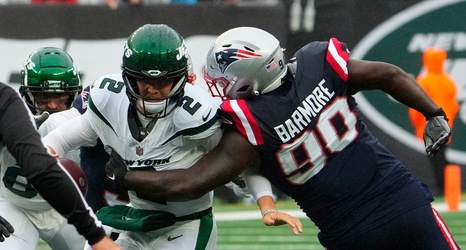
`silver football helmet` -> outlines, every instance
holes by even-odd
[[[282,83],[282,78],[287,74],[287,69],[284,58],[284,54],[279,42],[273,35],[261,29],[250,27],[238,27],[227,31],[220,35],[210,49],[207,58],[206,65],[204,71],[204,78],[206,82],[210,93],[215,97],[221,97],[223,100],[228,99],[244,99],[252,95],[258,95],[267,93],[279,87]]]

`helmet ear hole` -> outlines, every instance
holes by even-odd
[[[241,88],[236,91],[238,92],[246,92],[249,88],[251,86],[245,86],[241,87]]]
[[[226,90],[229,91],[226,93],[229,98],[238,99],[244,99],[246,98],[252,93],[254,84],[248,79],[244,78],[242,78],[234,83],[231,87],[230,90]]]

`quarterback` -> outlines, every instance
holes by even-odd
[[[129,171],[160,171],[189,167],[214,147],[218,142],[222,134],[217,115],[219,102],[212,98],[209,94],[198,87],[186,83],[188,79],[187,51],[182,37],[170,27],[160,24],[146,24],[132,33],[125,44],[121,74],[103,76],[94,82],[90,91],[88,111],[81,116],[70,121],[44,137],[44,143],[50,147],[52,152],[60,155],[85,143],[99,138],[111,154],[122,156],[126,167]],[[117,241],[124,249],[216,249],[217,229],[212,213],[213,192],[208,192],[197,198],[179,202],[151,201],[144,199],[145,194],[135,191],[129,192],[131,206],[111,206],[103,208],[98,212],[98,217],[107,225],[122,232]],[[71,123],[75,128],[70,130]]]

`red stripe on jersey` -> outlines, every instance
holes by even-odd
[[[434,215],[434,217],[439,227],[450,247],[450,249],[454,250],[458,250],[460,249],[453,238],[452,234],[451,233],[447,227],[446,224],[443,219],[433,207],[432,208]]]
[[[262,145],[264,141],[258,124],[256,120],[255,120],[246,103],[244,100],[225,100],[222,105],[222,110],[228,114],[231,117],[232,121],[240,133],[249,140],[250,143],[254,145]]]
[[[331,38],[329,42],[326,58],[329,63],[332,67],[337,73],[344,81],[347,81],[348,77],[347,63],[349,58],[348,52],[341,42],[340,42],[335,38]]]

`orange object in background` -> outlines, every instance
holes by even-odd
[[[416,78],[417,81],[438,106],[442,107],[447,116],[449,125],[452,129],[454,120],[457,114],[459,107],[457,100],[457,87],[455,82],[451,76],[445,71],[444,66],[447,56],[447,54],[445,50],[437,48],[427,48],[423,54],[423,65],[425,69],[424,73]],[[423,142],[423,135],[426,119],[422,114],[413,109],[409,109],[409,117],[414,127],[416,136]]]
[[[461,171],[460,166],[456,165],[447,165],[445,168],[445,201],[447,205],[449,211],[458,211],[461,200]]]
[[[448,119],[448,124],[453,131],[453,124],[459,109],[459,104],[457,100],[457,87],[454,80],[445,69],[447,56],[447,52],[440,48],[429,47],[424,50],[422,57],[422,61],[424,70],[416,79],[419,84],[438,106],[442,107]],[[431,168],[433,172],[435,180],[435,186],[431,186],[435,195],[444,195],[445,183],[445,168],[449,163],[445,155],[446,148],[455,134],[452,132],[452,136],[445,146],[437,152],[434,156],[429,158],[431,163]],[[414,132],[417,138],[422,142],[424,141],[423,135],[427,118],[414,109],[409,109],[409,118],[414,128]]]

